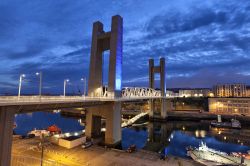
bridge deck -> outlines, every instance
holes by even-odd
[[[66,96],[68,97],[60,96],[42,96],[41,98],[38,96],[23,96],[19,98],[16,96],[0,96],[0,106],[8,106],[25,105],[44,104],[64,104],[69,103],[67,104],[80,103],[85,103],[102,102],[127,101],[140,100],[144,100],[155,99],[166,98],[164,97],[122,97],[118,98],[110,97],[94,97],[74,96]]]

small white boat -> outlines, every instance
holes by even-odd
[[[45,130],[39,130],[35,129],[31,131],[27,134],[29,135],[33,135],[32,134],[36,136],[36,137],[40,137],[43,133],[44,136],[47,136],[51,133],[49,131]]]
[[[221,165],[235,165],[240,166],[238,165],[249,166],[250,164],[250,160],[246,158],[243,158],[243,156],[240,156],[230,155],[224,152],[221,152],[217,150],[207,147],[205,143],[201,142],[201,145],[197,148],[191,148],[193,147],[187,148],[187,155],[191,157],[194,160],[200,163],[208,166]]]
[[[231,119],[231,122],[222,122],[221,120],[221,116],[218,115],[218,121],[213,121],[211,122],[211,126],[218,127],[226,128],[230,128],[241,129],[241,124],[238,120],[234,119]]]

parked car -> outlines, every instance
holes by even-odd
[[[85,142],[82,146],[82,148],[86,149],[87,148],[93,145],[93,143],[91,142]]]
[[[136,151],[136,144],[135,146],[134,144],[130,146],[127,150],[128,153],[131,153]]]

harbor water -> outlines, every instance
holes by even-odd
[[[141,124],[135,124],[127,128],[122,128],[122,136],[121,147],[125,150],[134,143],[137,148],[161,153],[163,150],[165,154],[187,158],[186,147],[190,146],[194,147],[198,147],[202,140],[208,147],[228,153],[235,152],[243,152],[245,153],[250,150],[250,128],[247,126],[242,126],[242,129],[231,129],[215,128],[211,127],[209,121],[197,122],[199,121],[167,121],[169,122],[160,123],[144,122]],[[55,114],[44,112],[37,112],[30,114],[23,114],[15,116],[15,121],[18,125],[14,130],[16,134],[24,135],[35,128],[38,129],[44,129],[54,124],[61,128],[62,132],[72,132],[82,130],[85,128],[79,124],[78,119],[75,119],[63,117],[59,114]]]

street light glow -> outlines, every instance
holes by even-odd
[[[82,77],[84,78],[80,78],[82,79],[80,80],[84,82],[83,93],[84,97],[86,94],[86,77]]]
[[[23,78],[25,77],[25,74],[21,74],[19,79],[19,83],[18,96],[18,101],[21,95],[21,90]]]
[[[68,81],[69,83],[69,79],[65,79],[64,82],[64,98],[66,95],[66,87]]]

